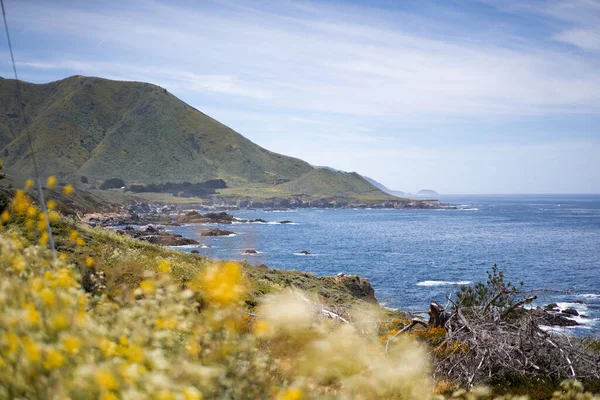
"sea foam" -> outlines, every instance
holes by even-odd
[[[427,281],[422,281],[417,283],[416,285],[419,286],[440,286],[459,285],[468,285],[474,283],[471,281],[443,281],[425,280]]]

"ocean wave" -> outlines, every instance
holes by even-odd
[[[199,246],[195,244],[187,244],[185,245],[166,246],[164,246],[168,248],[179,249],[194,249],[199,248]]]
[[[321,254],[315,254],[311,253],[309,254],[297,253],[293,253],[293,255],[300,256],[309,256],[307,257],[314,256],[318,256]]]
[[[248,255],[250,256],[254,256],[265,253],[261,251],[256,251],[256,253],[248,253],[244,252],[240,253],[241,255],[248,256]]]
[[[271,221],[263,222],[259,221],[245,222],[237,221],[233,221],[232,224],[252,224],[269,225],[298,225],[298,223],[292,222],[285,223],[283,224],[281,222],[277,221]]]
[[[468,285],[474,283],[471,281],[443,281],[425,280],[427,281],[422,281],[417,283],[416,285],[419,286],[439,286],[458,285]]]
[[[467,211],[479,211],[479,208],[472,207],[470,208],[463,208],[460,210]]]
[[[585,298],[590,299],[600,299],[600,294],[586,293],[584,294],[578,294],[577,297]]]

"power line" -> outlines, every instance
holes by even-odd
[[[25,106],[23,102],[20,80],[19,80],[11,41],[7,21],[4,0],[0,0],[5,30],[16,83],[17,100],[20,107],[25,129],[29,147],[32,157],[39,199],[42,210],[46,218],[46,229],[48,234],[50,247],[54,255],[56,255],[54,241],[49,217],[44,198],[39,171],[35,156],[31,135],[27,128]]]

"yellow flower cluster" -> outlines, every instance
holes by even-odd
[[[51,199],[46,202],[47,214],[34,206],[26,192],[34,186],[33,180],[28,179],[25,184],[25,190],[17,190],[11,204],[10,208],[2,211],[0,215],[0,228],[11,220],[13,214],[17,217],[25,217],[24,225],[30,238],[37,237],[40,245],[45,246],[49,240],[48,225],[57,222],[60,217],[56,210],[57,202]],[[55,186],[57,182],[56,178],[52,176],[47,179],[47,187],[51,188]],[[71,195],[74,190],[73,185],[66,185],[63,192],[67,195]]]

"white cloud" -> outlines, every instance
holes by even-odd
[[[226,3],[227,7],[211,7],[195,10],[155,2],[121,13],[111,13],[109,6],[100,13],[39,4],[29,5],[27,18],[39,21],[32,29],[55,33],[60,32],[88,37],[95,43],[104,39],[102,48],[111,70],[116,74],[117,65],[127,75],[188,91],[221,93],[264,101],[271,107],[355,115],[413,115],[426,113],[467,115],[536,115],[548,113],[596,113],[600,111],[600,72],[596,61],[566,52],[540,48],[531,43],[512,48],[499,43],[504,38],[482,36],[475,42],[460,34],[448,37],[411,32],[399,24],[378,28],[369,23],[378,15],[368,8],[360,9],[365,22],[344,19],[345,12],[310,2],[305,8],[294,2],[261,7],[258,3]],[[597,46],[591,33],[570,40],[588,48]],[[116,57],[107,49],[111,44],[127,54]],[[90,69],[74,63],[72,69],[87,74]],[[570,34],[562,32],[566,41]],[[433,27],[437,21],[428,21]]]
[[[556,40],[557,40],[574,45],[588,51],[600,51],[600,32],[584,29],[575,29],[571,30],[566,30],[555,36]]]

